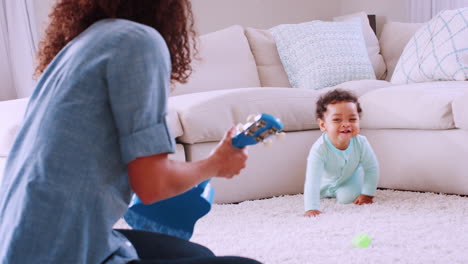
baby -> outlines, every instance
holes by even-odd
[[[358,205],[372,203],[378,182],[379,171],[377,159],[366,137],[359,135],[360,129],[359,123],[361,110],[357,97],[347,91],[336,89],[322,95],[317,102],[316,117],[320,128],[323,133],[319,139],[312,145],[307,161],[307,167],[304,191],[305,216],[316,216],[320,214],[320,198],[336,197],[337,202],[345,204],[353,202]]]

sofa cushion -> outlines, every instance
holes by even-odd
[[[333,20],[336,21],[349,21],[356,17],[359,18],[368,54],[374,70],[377,79],[381,80],[385,79],[386,73],[386,66],[382,56],[380,53],[380,49],[379,42],[375,33],[370,25],[368,15],[364,12],[360,12],[356,13],[350,14],[344,16],[334,17]]]
[[[198,59],[192,60],[193,73],[185,84],[176,83],[171,95],[178,95],[213,90],[237,88],[250,87],[256,87],[260,86],[260,82],[254,58],[247,40],[244,33],[244,29],[237,25],[201,36],[198,43],[199,50]]]
[[[394,71],[400,57],[406,45],[411,38],[415,33],[424,23],[411,23],[391,22],[384,25],[379,41],[382,55],[387,67],[387,71],[386,80],[390,81]]]
[[[367,93],[359,98],[363,110],[361,124],[361,128],[380,129],[451,129],[455,127],[452,111],[452,101],[456,98],[462,96],[468,89],[467,82],[430,82],[402,85],[397,85],[375,90]]]
[[[279,56],[274,38],[268,30],[257,29],[253,28],[246,28],[245,34],[249,42],[250,48],[255,59],[260,80],[261,86],[268,87],[291,87],[289,80]]]
[[[172,97],[170,102],[173,108],[177,110],[185,134],[178,138],[180,142],[192,144],[202,142],[217,141],[221,139],[230,126],[240,123],[246,123],[246,118],[252,114],[267,113],[279,118],[284,123],[284,131],[298,131],[318,128],[315,118],[315,103],[320,93],[314,90],[281,88],[273,87],[263,87],[259,88],[250,88],[213,91]]]
[[[22,98],[24,99],[19,99],[0,102],[0,158],[8,156],[8,154],[15,138],[20,128],[27,106],[28,102],[28,98]],[[183,131],[179,121],[178,115],[176,111],[172,109],[169,109],[166,119],[168,123],[172,133],[174,137],[178,137],[182,135]]]
[[[277,26],[269,29],[275,40],[280,58],[292,86],[296,88],[319,89],[336,85],[346,81],[365,79],[375,79],[375,74],[369,59],[362,34],[361,23],[356,17],[352,22],[333,22],[315,21],[299,24],[286,24]]]
[[[324,93],[336,88],[352,91],[357,97],[374,90],[392,85],[388,82],[379,80],[360,80],[342,83],[338,86],[316,90],[283,88],[277,87],[264,87],[213,91],[170,97],[170,108],[178,112],[179,118],[184,131],[183,136],[179,137],[177,141],[191,144],[204,142],[217,141],[221,139],[227,129],[232,125],[246,122],[246,118],[251,114],[267,113],[277,117],[282,121],[286,132],[314,129],[318,129],[315,117],[316,102],[319,96]]]
[[[175,109],[172,109],[169,104],[168,114],[166,116],[166,121],[168,124],[171,130],[172,135],[175,139],[183,134],[183,130],[181,125],[179,119],[178,115]]]
[[[468,84],[466,84],[466,88],[464,94],[454,99],[452,103],[452,109],[454,118],[455,126],[458,128],[465,129],[463,130],[468,130]]]
[[[391,80],[392,83],[399,84],[434,81],[464,81],[468,79],[468,7],[455,10],[446,10],[441,12],[415,33],[413,37],[406,46],[398,62]]]

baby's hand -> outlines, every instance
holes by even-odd
[[[304,216],[309,217],[314,217],[318,216],[321,212],[322,211],[316,210],[309,210],[305,212]]]
[[[373,203],[373,196],[370,196],[362,194],[360,195],[354,200],[354,204],[361,205],[365,204],[369,204]]]

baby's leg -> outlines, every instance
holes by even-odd
[[[336,191],[336,198],[338,203],[346,204],[351,203],[361,194],[362,176],[359,169],[354,174],[339,187]]]

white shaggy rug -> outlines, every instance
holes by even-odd
[[[315,218],[303,218],[303,195],[277,197],[269,199],[243,202],[238,204],[214,205],[210,213],[199,221],[191,241],[205,245],[219,255],[236,255],[254,258],[267,264],[343,263],[468,263],[468,197],[427,193],[407,192],[387,190],[378,190],[373,204],[360,206],[352,204],[348,205],[337,204],[335,199],[322,200],[322,214]],[[351,239],[361,233],[366,233],[373,240],[368,248],[354,248]],[[124,227],[126,223],[120,222],[115,227]]]

